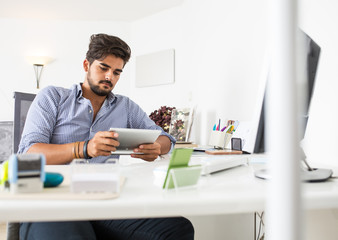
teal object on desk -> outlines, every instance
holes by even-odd
[[[47,172],[45,173],[45,177],[44,186],[45,188],[56,187],[62,183],[64,179],[63,175],[59,173]]]

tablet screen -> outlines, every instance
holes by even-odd
[[[154,143],[160,134],[161,130],[146,129],[142,129],[120,128],[110,128],[110,131],[113,131],[119,134],[119,136],[117,139],[120,143],[120,145],[115,152],[112,152],[112,154],[129,154],[133,153],[133,149],[138,147],[139,145],[144,144],[149,144]]]

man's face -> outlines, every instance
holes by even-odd
[[[107,96],[112,90],[115,86],[119,79],[124,65],[124,61],[120,58],[116,57],[113,55],[109,55],[102,60],[95,60],[90,66],[87,60],[84,61],[84,68],[87,73],[87,81],[92,91],[96,94],[100,96]]]

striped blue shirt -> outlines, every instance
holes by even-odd
[[[175,143],[175,139],[168,134],[164,132],[162,128],[156,125],[138,105],[126,96],[110,93],[105,100],[96,116],[95,120],[93,121],[94,114],[92,105],[90,101],[82,96],[81,84],[75,84],[69,89],[51,86],[45,88],[41,90],[32,103],[28,112],[22,136],[19,146],[18,153],[25,153],[33,144],[38,143],[64,144],[79,141],[85,141],[91,139],[99,131],[108,131],[111,127],[118,128],[158,129],[162,130],[161,135],[165,135],[169,137],[172,143]],[[103,162],[112,156],[102,156],[90,159],[90,162]]]

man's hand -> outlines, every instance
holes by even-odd
[[[132,154],[131,156],[135,158],[140,158],[146,161],[154,161],[159,155],[168,153],[170,149],[171,145],[170,139],[166,136],[162,135],[157,138],[157,140],[152,144],[141,144],[138,148],[134,149],[134,153],[143,153],[145,154]]]
[[[134,149],[134,152],[137,153],[145,153],[143,154],[132,154],[131,157],[138,158],[140,158],[146,161],[154,161],[161,153],[161,145],[157,142],[156,142],[152,144],[143,144],[138,147],[139,148]]]
[[[121,144],[117,141],[118,135],[119,134],[111,131],[100,131],[102,132],[97,132],[93,138],[88,142],[87,152],[89,157],[106,156],[110,156],[112,151],[116,151],[116,147],[120,145]]]

